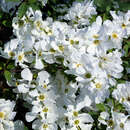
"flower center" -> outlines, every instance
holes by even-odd
[[[44,113],[48,112],[48,108],[46,106],[43,110],[43,112],[46,112]]]
[[[90,73],[86,73],[85,76],[85,78],[91,78],[91,74]]]
[[[42,102],[45,98],[45,96],[44,95],[39,95],[38,99],[39,98]]]
[[[99,36],[98,34],[94,34],[96,35],[92,35],[94,36],[92,37],[96,39],[100,37]]]
[[[11,57],[15,56],[15,53],[12,51],[11,51],[7,54]]]
[[[0,119],[4,119],[5,117],[5,113],[4,112],[0,112]]]
[[[126,27],[126,26],[123,22],[122,27],[124,30]]]
[[[63,52],[64,50],[64,46],[60,45],[59,48],[59,50]]]
[[[81,66],[83,65],[81,64],[76,64],[76,68],[80,67]]]
[[[120,123],[120,127],[123,128],[124,128],[124,124],[122,123]]]
[[[113,33],[112,36],[115,40],[116,39],[118,38],[118,35],[115,33]]]
[[[22,54],[18,56],[18,61],[21,62],[23,60],[24,56],[24,54]]]
[[[45,85],[44,83],[43,88],[45,88],[46,90],[47,86],[46,83]]]
[[[76,111],[74,111],[73,114],[76,118],[78,116],[78,112]]]
[[[55,53],[56,52],[52,47],[50,50],[51,53]]]
[[[75,125],[79,125],[79,120],[75,120],[74,123]]]
[[[113,120],[109,120],[108,122],[108,126],[113,127],[114,125],[114,124]]]
[[[100,41],[98,40],[94,40],[94,44],[96,45],[99,45],[100,43]]]
[[[102,86],[102,84],[100,83],[96,83],[95,85],[97,89],[100,89]]]
[[[49,127],[48,126],[47,124],[43,124],[43,128],[45,129]]]

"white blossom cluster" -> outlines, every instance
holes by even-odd
[[[4,99],[0,99],[0,130],[4,130],[9,129],[7,130],[11,129],[9,130],[14,130],[14,124],[12,120],[14,119],[16,112],[13,112],[13,111],[15,104],[15,103],[8,100],[7,101]]]
[[[89,19],[91,16],[96,14],[96,10],[92,2],[86,2],[80,3],[75,3],[64,18],[72,22],[69,25],[65,22],[55,21],[49,17],[45,20],[42,19],[42,13],[39,11],[34,11],[30,8],[26,14],[20,20],[17,16],[13,20],[13,31],[16,38],[8,42],[5,46],[3,54],[5,58],[12,58],[15,62],[16,66],[20,65],[22,69],[21,74],[21,79],[15,79],[9,84],[17,86],[14,90],[17,93],[22,94],[24,100],[31,104],[30,111],[26,113],[26,119],[28,122],[32,122],[32,128],[35,130],[58,130],[59,128],[62,130],[91,130],[94,120],[90,114],[82,110],[89,111],[91,110],[96,111],[96,104],[103,103],[107,97],[108,99],[110,94],[109,88],[116,86],[118,87],[113,91],[112,96],[126,107],[126,111],[130,112],[130,90],[129,92],[130,83],[122,84],[117,85],[116,79],[120,79],[122,76],[123,67],[122,66],[122,46],[123,38],[128,38],[130,34],[130,10],[126,13],[112,11],[110,12],[113,20],[109,20],[103,21],[101,17],[97,15],[96,21],[89,25]],[[112,108],[110,116],[108,112],[102,112],[99,117],[99,124],[103,124],[107,126],[107,130],[130,130],[130,124],[129,115],[125,115],[124,113],[116,112]],[[53,64],[58,64],[60,69],[57,68],[57,72],[53,76],[46,68],[46,63],[53,67]],[[75,78],[75,82],[68,79],[64,74],[69,75],[73,75]],[[76,19],[77,25],[87,25],[87,26],[79,28],[79,26],[74,26]],[[62,67],[66,68],[64,72]]]
[[[16,114],[16,112],[14,112],[15,102],[13,101],[2,99],[0,99],[0,130],[24,130],[24,125],[22,121],[18,120],[14,122],[15,121],[13,121]]]

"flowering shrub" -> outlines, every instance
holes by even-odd
[[[21,2],[17,0],[15,2],[2,0],[1,8],[8,13],[12,7],[13,8],[11,16],[13,18],[12,22],[13,34],[1,49],[1,57],[7,62],[1,65],[1,70],[3,70],[6,81],[10,90],[3,88],[3,93],[7,92],[15,96],[2,95],[0,101],[0,130],[15,130],[19,129],[24,130],[89,130],[130,130],[130,81],[129,52],[130,44],[129,40],[130,32],[130,9],[125,12],[119,11],[119,6],[117,2],[108,3],[107,12],[103,13],[103,9],[99,11],[100,4],[96,4],[96,1],[91,1],[73,2],[71,7],[67,7],[68,2],[50,7],[46,0],[32,1],[30,0]],[[48,6],[50,9],[55,9],[54,16],[50,12],[42,13],[44,6]]]

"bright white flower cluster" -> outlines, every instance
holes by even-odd
[[[124,113],[120,113],[112,111],[111,114],[112,114],[110,118],[110,116],[109,113],[105,112],[101,112],[99,118],[99,122],[102,124],[107,125],[107,130],[113,130],[111,129],[122,130],[129,130],[130,128],[130,120],[127,118],[130,116],[126,116]]]
[[[12,120],[13,120],[16,114],[16,112],[13,112],[14,106],[15,106],[15,102],[12,102],[8,100],[7,101],[4,99],[0,99],[0,130],[14,130],[14,124]]]
[[[89,25],[89,18],[93,17],[92,16],[92,15],[96,15],[97,14],[96,9],[93,5],[93,1],[91,1],[85,0],[85,1],[81,3],[77,2],[74,2],[72,6],[68,12],[67,16],[66,14],[64,19],[68,20],[73,24],[75,25],[73,26],[78,25]]]
[[[24,130],[24,126],[23,122],[19,120],[15,121],[13,121],[16,114],[17,113],[13,111],[15,106],[15,102],[13,101],[2,99],[0,99],[0,130]]]
[[[122,78],[122,72],[123,70],[121,57],[122,55],[122,44],[123,38],[127,38],[130,34],[130,10],[126,13],[118,12],[110,11],[113,18],[112,22],[109,20],[103,21],[99,15],[96,19],[90,26],[81,27],[81,25],[89,25],[89,19],[91,16],[96,14],[96,10],[92,2],[85,2],[81,3],[75,3],[66,16],[65,19],[70,20],[71,24],[68,25],[67,23],[58,21],[53,21],[52,18],[47,18],[46,20],[42,20],[42,15],[40,11],[34,11],[30,8],[26,14],[19,20],[16,16],[13,20],[14,33],[17,38],[11,40],[5,45],[4,54],[5,58],[12,58],[15,62],[15,66],[20,65],[23,69],[21,73],[21,79],[13,79],[12,84],[17,86],[14,91],[17,93],[22,93],[23,99],[32,105],[29,112],[26,115],[26,120],[29,122],[33,121],[32,126],[33,130],[57,130],[61,127],[61,130],[89,130],[92,128],[94,120],[88,113],[83,111],[84,109],[87,111],[92,110],[96,110],[95,105],[104,102],[107,97],[108,99],[110,94],[109,89],[117,84],[116,79]],[[126,130],[130,129],[128,117],[123,114],[112,111],[112,116],[111,118],[107,112],[101,113],[99,120],[101,124],[107,125],[107,130],[112,130],[113,128],[117,130]],[[127,111],[130,109],[129,94],[129,88],[125,84],[117,86],[112,95],[114,98],[125,105]],[[51,74],[47,68],[47,66],[53,66],[55,63],[57,68],[55,75]],[[75,81],[69,80],[66,75],[75,77]],[[79,26],[74,26],[74,21],[76,21]],[[117,120],[121,118],[123,120]]]
[[[126,82],[125,84],[119,84],[117,85],[117,89],[114,90],[112,94],[114,95],[112,96],[122,104],[125,106],[126,110],[130,113],[130,82]]]

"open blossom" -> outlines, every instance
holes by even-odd
[[[82,25],[89,25],[89,18],[91,18],[91,16],[97,14],[95,7],[93,5],[93,0],[92,2],[87,0],[85,0],[85,1],[81,3],[75,2],[68,12],[68,13],[69,14],[65,15],[65,19],[70,20],[73,24]]]
[[[2,99],[0,99],[0,129],[2,130],[6,130],[4,129],[9,130],[14,130],[14,124],[13,120],[16,114],[17,113],[13,111],[13,110],[15,106],[15,102],[13,100],[12,102],[8,100]]]
[[[114,90],[112,94],[115,99],[119,101],[119,102],[125,106],[126,110],[130,113],[130,82],[126,82],[127,83],[122,84],[124,83],[121,84],[118,84],[116,89]]]
[[[68,12],[63,18],[69,22],[61,22],[48,17],[43,20],[42,13],[39,9],[35,11],[31,8],[28,9],[25,15],[21,18],[17,16],[12,20],[13,32],[16,37],[5,44],[4,50],[2,52],[3,57],[14,60],[16,66],[20,66],[22,69],[20,73],[21,77],[20,79],[14,76],[10,84],[16,88],[13,90],[29,104],[28,111],[25,115],[26,122],[32,122],[32,129],[37,130],[92,130],[95,126],[95,116],[91,115],[91,111],[97,112],[96,104],[106,103],[108,98],[112,95],[119,103],[123,104],[129,115],[130,113],[130,85],[129,81],[124,84],[117,84],[117,79],[121,78],[123,74],[122,73],[124,69],[122,65],[123,63],[122,59],[123,43],[123,39],[129,37],[130,33],[130,10],[126,13],[110,11],[113,20],[105,20],[101,16],[97,16],[94,22],[90,24],[90,19],[92,16],[97,14],[96,9],[92,1],[85,0],[84,2],[74,2]],[[111,112],[101,112],[98,120],[100,125],[106,125],[106,130],[130,130],[130,123],[129,116],[117,111],[111,110]],[[13,120],[16,113],[13,111],[15,103],[8,100],[0,99],[0,130],[14,130],[15,124],[22,124],[22,122],[13,123]],[[47,3],[47,0],[38,0],[44,5]],[[111,88],[114,89],[111,93]]]
[[[105,112],[101,112],[99,118],[99,122],[102,124],[107,125],[107,129],[105,130],[111,130],[115,129],[120,130],[129,130],[130,128],[130,120],[128,119],[128,115],[127,117],[124,113],[119,113],[114,111],[110,112],[112,113],[111,118],[109,114],[110,113]]]

